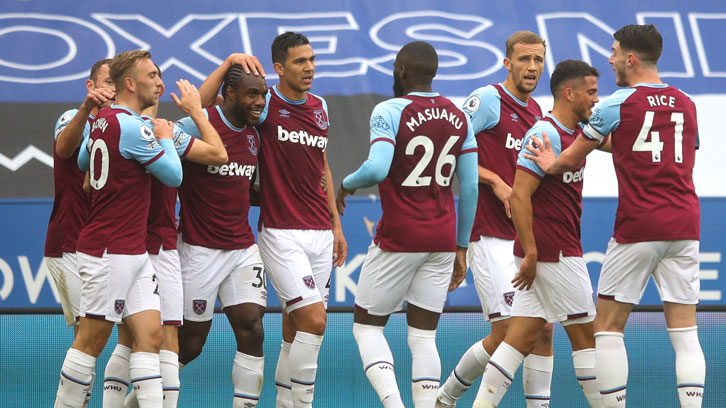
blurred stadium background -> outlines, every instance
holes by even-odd
[[[661,79],[690,93],[698,107],[701,146],[694,175],[702,206],[700,335],[707,361],[707,380],[704,407],[726,407],[726,390],[719,386],[726,372],[726,360],[718,342],[726,336],[723,268],[726,248],[726,184],[718,170],[722,112],[726,102],[726,55],[721,44],[726,30],[726,3],[720,0],[687,2],[666,0],[592,2],[519,0],[511,2],[441,1],[434,0],[307,2],[177,1],[173,10],[164,3],[133,0],[117,3],[83,1],[63,2],[6,0],[0,4],[0,155],[0,399],[2,407],[51,407],[60,365],[73,336],[65,326],[55,290],[42,259],[45,232],[52,203],[52,128],[59,114],[79,105],[85,94],[84,83],[93,62],[127,49],[147,48],[163,71],[167,94],[162,101],[161,116],[175,121],[182,114],[167,98],[178,78],[186,78],[198,85],[232,51],[257,55],[267,71],[270,84],[275,83],[268,47],[275,35],[290,29],[308,34],[318,58],[314,92],[327,98],[332,122],[328,157],[337,184],[367,156],[369,112],[377,102],[390,97],[392,60],[399,47],[412,40],[428,40],[439,50],[440,66],[434,89],[460,102],[475,88],[506,78],[501,64],[505,39],[515,30],[526,29],[539,33],[547,42],[547,64],[542,81],[534,94],[544,109],[552,105],[547,82],[556,62],[568,58],[583,59],[601,70],[600,99],[615,91],[614,75],[607,61],[614,30],[628,23],[655,23],[665,39],[660,65]],[[329,324],[321,357],[316,407],[371,407],[380,405],[365,377],[351,332],[355,282],[381,210],[372,188],[352,201],[343,222],[350,248],[347,263],[332,273]],[[652,283],[628,325],[626,341],[630,360],[629,407],[677,407],[673,353],[659,308],[659,297]],[[233,337],[224,317],[218,314],[203,355],[182,371],[181,407],[230,407]],[[585,257],[595,286],[614,218],[617,188],[610,158],[601,153],[588,159],[582,232]],[[479,314],[476,294],[469,275],[468,284],[450,294],[438,334],[443,376],[447,376],[464,350],[490,330]],[[556,328],[552,406],[575,407],[586,405],[574,378],[569,345],[561,328]],[[271,311],[266,315],[266,378],[261,407],[273,406],[274,381],[272,377],[280,342],[280,316],[276,296],[270,296]],[[386,332],[395,355],[399,386],[410,405],[410,356],[406,347],[404,315],[394,315]],[[524,406],[520,379],[516,379],[502,406]],[[100,407],[101,385],[98,381],[92,407]],[[470,390],[460,406],[471,403],[475,392]],[[99,374],[110,352],[110,348],[100,357]]]

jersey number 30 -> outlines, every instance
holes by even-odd
[[[660,139],[660,132],[656,131],[651,131],[655,114],[655,111],[646,111],[644,121],[637,138],[632,147],[632,151],[647,151],[652,153],[652,163],[661,162],[661,152],[664,147],[664,143]],[[681,112],[672,112],[670,121],[675,123],[674,130],[674,147],[675,153],[674,158],[676,163],[683,163],[683,140],[684,114]],[[650,141],[646,140],[650,134]]]
[[[430,137],[419,135],[412,138],[406,146],[405,154],[409,156],[414,155],[417,147],[422,146],[424,149],[424,153],[420,160],[411,172],[402,183],[402,186],[409,187],[414,187],[431,186],[432,176],[422,176],[422,174],[432,159],[435,152],[435,147]],[[450,136],[439,155],[436,162],[435,175],[435,180],[437,184],[444,187],[449,186],[456,164],[456,157],[449,152],[461,136]],[[443,174],[443,168],[447,163],[451,166],[447,176]]]

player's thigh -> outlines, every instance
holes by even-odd
[[[212,320],[219,287],[221,283],[231,271],[236,262],[231,251],[208,248],[189,244],[179,239],[177,246],[180,259],[183,291],[183,319],[198,322]]]
[[[416,270],[406,295],[407,302],[425,310],[436,313],[441,313],[445,302],[452,273],[455,255],[453,252],[436,252],[432,253],[428,253],[424,261]]]
[[[334,237],[331,230],[314,230],[312,233],[313,237],[307,250],[311,267],[320,296],[323,301],[325,308],[327,308],[333,265],[333,249]]]
[[[162,322],[165,325],[180,325],[183,317],[183,290],[180,261],[177,250],[167,250],[162,247],[157,255],[150,254],[149,257],[158,279]]]
[[[148,255],[145,253],[141,255],[125,255],[111,254],[110,257],[112,265],[127,265],[137,271],[133,276],[133,282],[127,292],[125,308],[123,314],[123,318],[143,312],[149,311],[160,312],[160,303],[159,284],[155,272]],[[156,316],[160,319],[160,313],[151,313],[151,315]],[[116,276],[121,274],[113,274]]]
[[[617,243],[613,237],[609,242],[604,261],[602,266],[597,289],[598,297],[623,303],[637,304],[640,300],[648,280],[667,248],[662,241],[631,243]]]
[[[356,307],[361,309],[374,316],[386,316],[401,309],[417,269],[425,260],[428,253],[415,253],[393,252],[381,250],[376,243],[371,243],[359,276],[356,293],[355,302]]]
[[[586,265],[582,257],[568,257],[560,256],[559,262],[538,262],[537,269],[537,276],[535,281],[539,280],[539,289],[548,296],[541,296],[546,313],[550,317],[549,322],[555,321],[560,322],[565,326],[569,324],[581,324],[593,322],[596,311],[593,296],[592,286]]]
[[[544,290],[537,277],[534,281],[532,287],[528,290],[519,290],[515,289],[514,297],[512,302],[511,313],[511,317],[521,317],[538,318],[547,320],[548,316],[545,312],[544,305],[540,296],[540,292]],[[515,257],[515,263],[517,270],[522,263],[522,258]]]
[[[699,272],[699,241],[693,240],[668,241],[668,248],[660,262],[653,273],[654,280],[664,302],[692,305],[699,302],[700,285]]]
[[[79,272],[75,253],[63,253],[61,257],[45,257],[46,266],[55,282],[59,298],[66,320],[68,326],[75,325],[80,314],[80,302],[82,282]]]
[[[248,248],[232,250],[234,266],[232,270],[219,286],[218,297],[223,308],[239,305],[247,303],[256,304],[264,308],[267,304],[267,293],[264,267],[259,252],[257,245],[254,244]]]
[[[307,230],[290,230],[263,228],[259,235],[258,242],[261,257],[265,266],[265,271],[273,286],[283,308],[289,313],[295,310],[313,303],[324,301],[318,287],[322,285],[327,285],[327,280],[318,283],[307,249],[313,244],[315,231]],[[332,251],[331,253],[330,267],[332,267]]]
[[[484,317],[488,321],[497,321],[509,317],[514,296],[514,290],[512,282],[517,270],[513,254],[513,247],[514,241],[492,237],[482,236],[480,240],[471,243],[467,252],[468,262],[473,274],[475,287],[481,303]]]

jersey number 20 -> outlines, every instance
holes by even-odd
[[[420,160],[411,172],[402,183],[402,186],[409,187],[431,186],[432,176],[421,176],[433,157],[435,148],[431,139],[427,136],[419,135],[412,138],[407,145],[405,153],[410,156],[414,154],[418,146],[424,147],[424,153]],[[437,184],[444,187],[449,186],[456,164],[456,157],[452,154],[448,154],[460,137],[458,136],[450,136],[439,155],[436,162],[435,175],[435,180]],[[450,170],[448,175],[443,175],[443,167],[447,164],[451,164]]]

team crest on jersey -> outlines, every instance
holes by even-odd
[[[249,146],[248,145],[249,150],[252,155],[257,155],[258,150],[256,144],[256,143],[254,135],[250,134],[248,135],[247,135]]]
[[[207,301],[203,299],[194,299],[193,302],[193,310],[196,314],[200,315],[204,313],[206,311]]]
[[[280,116],[285,118],[289,118],[290,112],[284,109],[280,109],[279,112]]]
[[[115,310],[116,314],[120,314],[123,312],[125,305],[125,300],[121,299],[117,299],[114,303],[114,312]]]
[[[322,110],[314,110],[313,112],[315,117],[316,123],[321,130],[326,130],[328,127],[327,119],[325,117],[324,111]]]
[[[515,113],[513,113],[510,115],[513,122],[518,122],[518,115]]]
[[[513,300],[515,293],[514,291],[510,291],[503,294],[504,299],[508,306],[509,305],[511,307],[513,303]]]
[[[477,111],[480,108],[481,104],[481,99],[477,96],[471,96],[471,97],[467,99],[464,105],[464,110],[465,110],[472,113]]]
[[[313,289],[315,288],[315,281],[312,275],[307,275],[302,278],[304,283],[308,288]]]

